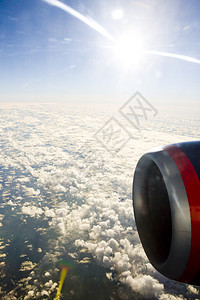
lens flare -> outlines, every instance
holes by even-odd
[[[113,37],[98,23],[94,20],[85,16],[72,8],[69,6],[57,0],[42,0],[45,2],[53,6],[57,7],[73,16],[81,21],[99,33],[106,38],[112,41],[114,41]]]
[[[121,57],[122,61],[127,65],[133,62],[139,62],[139,60],[143,54],[148,54],[160,56],[169,57],[185,61],[193,63],[200,64],[200,59],[193,58],[188,56],[175,53],[170,53],[161,51],[144,49],[141,43],[141,39],[139,39],[135,36],[131,38],[122,37],[122,39],[117,40],[102,26],[94,20],[85,16],[69,6],[63,3],[58,0],[41,0],[51,5],[57,7],[73,16],[89,26],[91,28],[109,40],[114,43],[114,48],[116,48],[116,53],[119,59]],[[123,16],[123,11],[117,10],[116,11],[115,13],[118,18]]]
[[[63,260],[59,263],[59,267],[61,268],[60,280],[59,285],[56,296],[54,299],[55,300],[59,300],[60,298],[62,288],[66,277],[69,270],[70,269],[73,267],[73,264]]]
[[[65,279],[68,272],[68,268],[67,267],[63,267],[61,271],[60,280],[59,286],[57,292],[55,299],[55,300],[59,300],[60,298],[60,296],[63,284]]]
[[[144,52],[148,54],[160,56],[171,57],[169,58],[174,58],[185,61],[194,63],[199,64],[200,64],[200,59],[197,59],[192,57],[179,54],[166,52],[161,51],[149,50],[145,50]]]

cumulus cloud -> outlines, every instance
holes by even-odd
[[[198,295],[199,293],[199,292],[194,286],[190,285],[189,284],[187,288],[188,290],[191,294],[193,294]]]
[[[42,214],[43,212],[44,211],[40,208],[35,206],[23,206],[22,208],[22,212],[23,214],[30,215],[32,217],[34,217]]]
[[[44,213],[46,217],[51,217],[51,218],[55,217],[55,213],[53,209],[49,209],[47,206],[45,209],[44,207]]]
[[[134,278],[133,277],[129,275],[122,281],[124,282],[131,286],[136,292],[138,292],[147,298],[153,296],[158,297],[163,293],[164,289],[164,285],[160,283],[154,278],[148,275],[139,276]]]
[[[24,234],[26,234],[27,222],[30,218],[25,218],[20,215],[26,215],[33,218],[30,223],[35,225],[33,232],[27,232],[30,234],[48,237],[47,244],[37,244],[35,248],[40,261],[37,265],[26,257],[27,261],[21,264],[20,270],[29,272],[30,276],[15,284],[22,284],[21,290],[26,291],[26,299],[37,297],[49,297],[56,290],[57,284],[54,280],[56,275],[59,281],[59,270],[55,268],[56,261],[67,254],[72,260],[83,265],[93,263],[95,258],[96,263],[106,268],[106,277],[110,280],[118,280],[126,285],[143,297],[151,296],[162,300],[167,299],[180,299],[183,288],[178,284],[171,289],[166,287],[165,280],[160,278],[149,262],[141,246],[134,220],[131,196],[131,190],[133,170],[139,157],[147,150],[157,145],[186,140],[186,136],[172,135],[167,132],[158,133],[156,125],[153,131],[148,130],[144,131],[140,142],[130,141],[130,144],[113,158],[105,149],[93,139],[87,143],[83,143],[101,126],[105,118],[105,113],[94,121],[94,114],[87,112],[83,117],[81,112],[69,113],[68,110],[60,112],[42,107],[17,109],[15,114],[11,118],[9,109],[3,116],[5,128],[11,128],[18,122],[18,132],[14,135],[7,129],[1,128],[7,149],[0,155],[0,162],[4,169],[7,185],[3,192],[3,200],[14,209],[14,213],[24,222]],[[187,292],[191,297],[196,296],[199,289],[188,287]],[[33,251],[34,241],[27,241],[28,249]],[[15,289],[7,296],[11,299],[17,295]],[[161,118],[158,122],[164,126],[169,126]],[[21,133],[26,131],[30,134],[22,139]],[[52,267],[37,273],[40,267]],[[184,133],[192,132],[184,127]],[[16,193],[16,197],[11,198],[12,193]],[[84,250],[85,258],[80,255]],[[192,128],[198,128],[192,122]],[[30,130],[29,124],[35,128]],[[23,123],[18,121],[23,117]],[[14,169],[15,173],[11,173]],[[47,226],[43,226],[44,222]]]
[[[180,300],[187,299],[182,296],[175,296],[167,293],[165,294],[160,295],[159,300]]]
[[[21,265],[20,271],[28,271],[33,269],[36,265],[37,264],[35,264],[30,261],[24,261]]]
[[[9,200],[7,203],[7,205],[14,206],[16,205],[11,201],[13,200]]]

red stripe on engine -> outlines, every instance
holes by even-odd
[[[165,148],[176,164],[181,175],[186,191],[190,208],[191,222],[191,246],[189,258],[185,269],[182,275],[178,280],[189,283],[193,279],[194,279],[200,269],[200,182],[195,170],[191,162],[182,150],[181,150],[176,146],[170,145]]]

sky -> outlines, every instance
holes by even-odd
[[[199,18],[200,4],[198,0],[153,1],[104,1],[76,1],[32,0],[26,1],[0,0],[0,9],[0,102],[37,102],[92,103],[120,103],[124,101],[137,91],[141,92],[146,98],[160,105],[189,105],[194,107],[198,105],[200,89],[199,83],[200,67],[200,43],[199,39],[200,29],[200,22]],[[75,11],[75,17],[61,8],[63,3]],[[181,59],[175,54],[196,58],[196,63]],[[172,53],[174,57],[169,57]]]

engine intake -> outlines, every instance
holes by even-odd
[[[172,279],[182,282],[193,284],[200,284],[200,141],[175,144],[155,149],[141,157],[136,167],[133,183],[133,204],[136,224],[141,241],[147,256],[154,267],[162,274]]]

